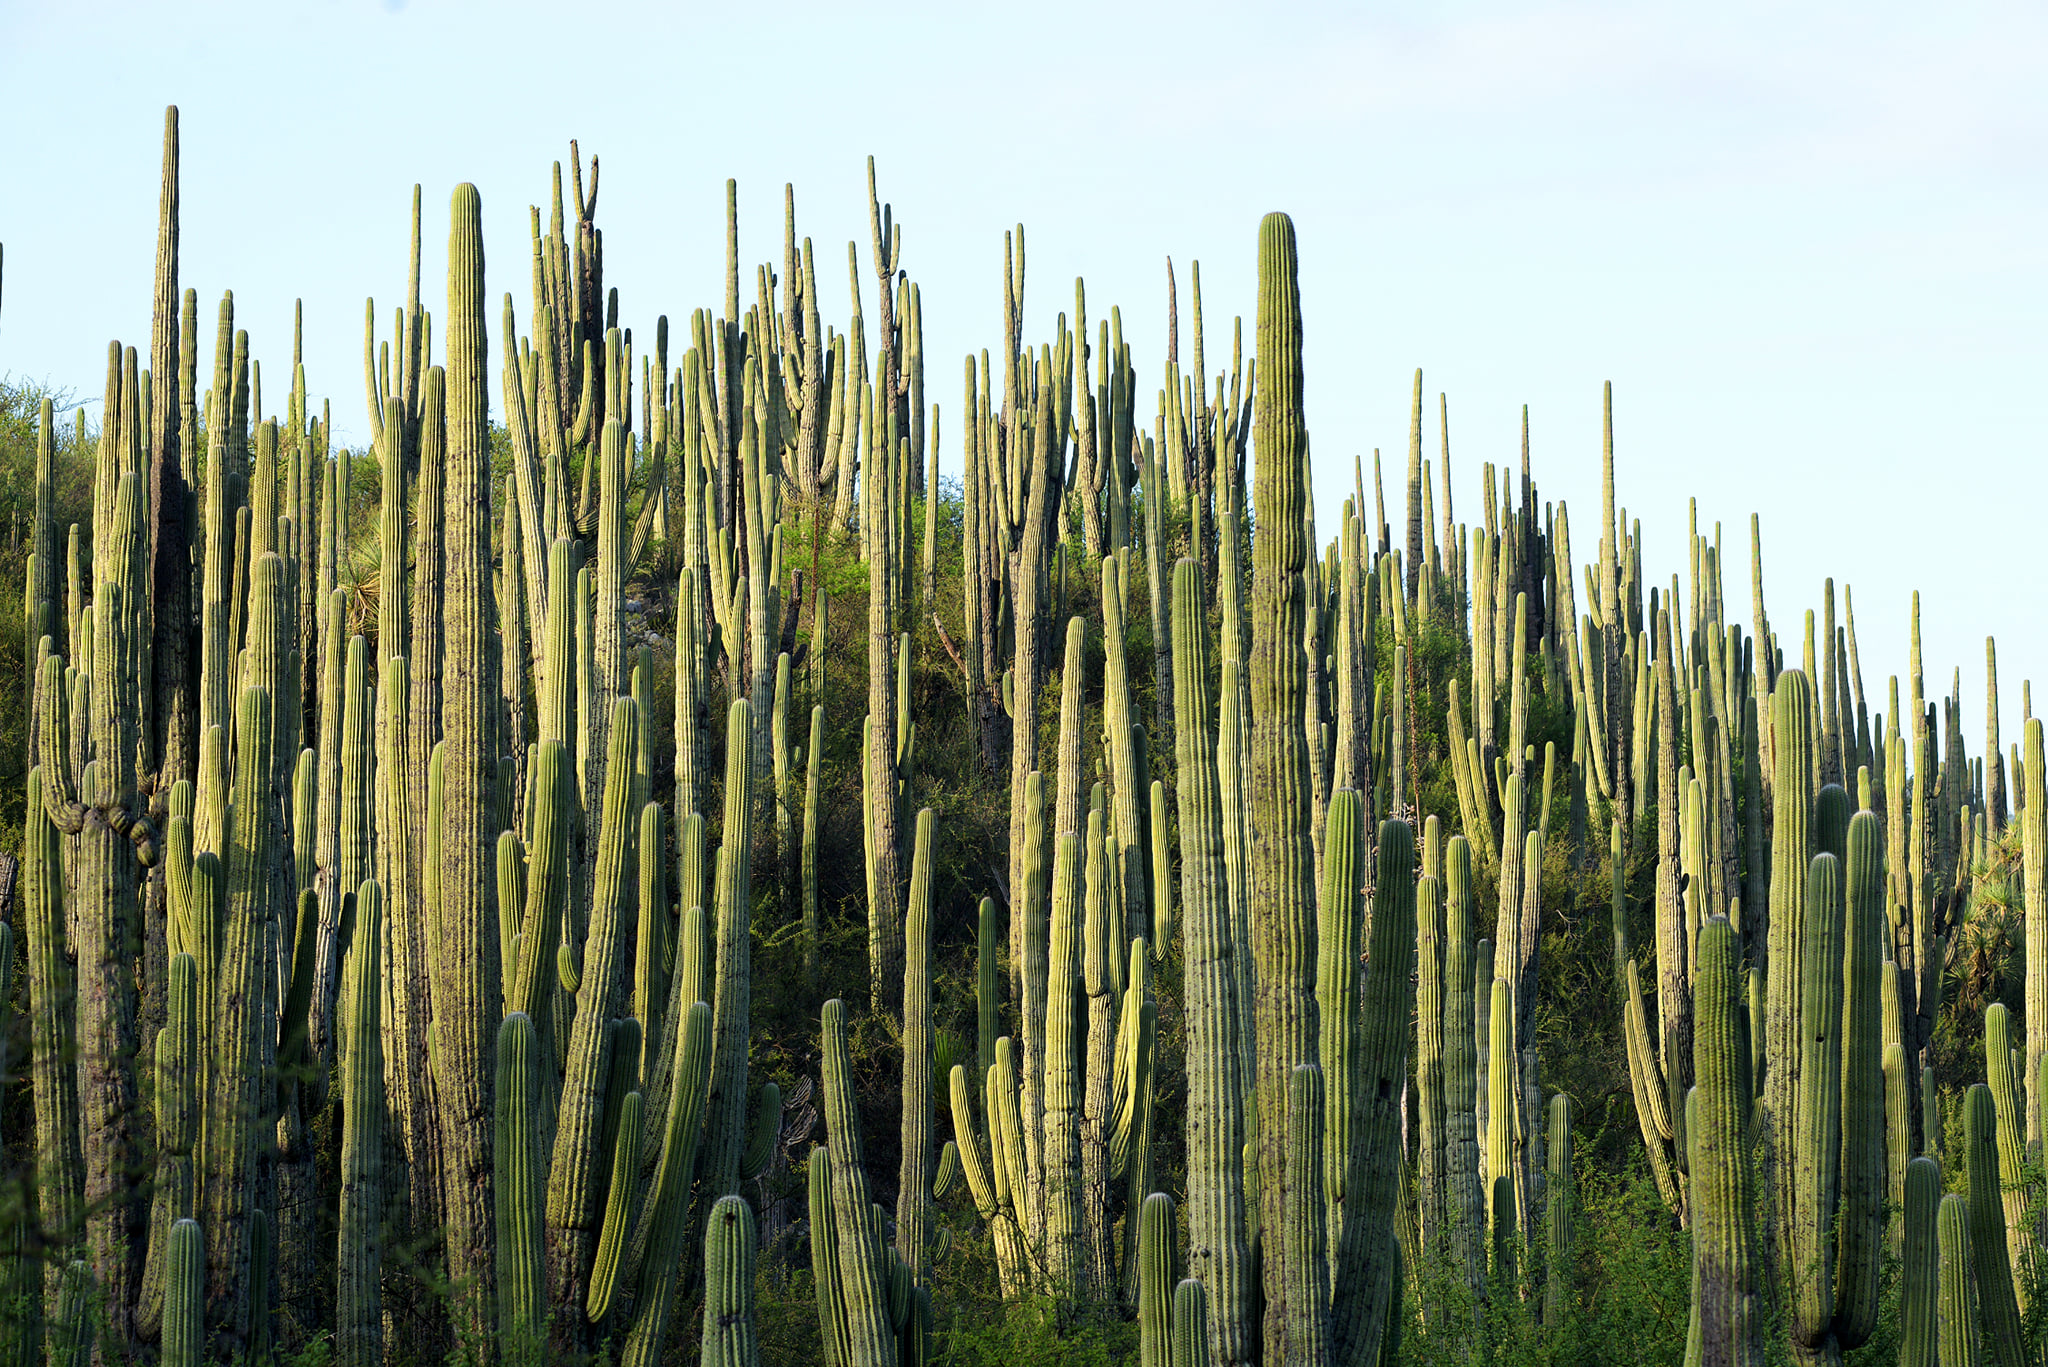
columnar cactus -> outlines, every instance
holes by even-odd
[[[240,746],[236,768],[230,855],[226,872],[226,901],[207,1110],[202,1129],[205,1154],[202,1208],[209,1249],[207,1278],[209,1319],[217,1335],[244,1341],[250,1330],[248,1226],[255,1203],[255,1172],[258,1123],[264,1110],[259,1066],[264,975],[271,970],[260,952],[269,932],[269,848],[272,826],[263,798],[269,784],[272,704],[264,690],[252,688],[243,691],[236,720]]]
[[[201,1228],[190,1217],[177,1220],[168,1233],[162,1288],[162,1362],[165,1367],[201,1367],[205,1343],[204,1298],[205,1250]]]
[[[1462,835],[1452,837],[1445,847],[1445,927],[1442,956],[1442,1064],[1444,1083],[1444,1231],[1453,1268],[1476,1294],[1482,1282],[1486,1258],[1483,1237],[1486,1219],[1477,1128],[1478,1079],[1475,1029],[1472,855],[1470,842]]]
[[[905,934],[905,970],[902,1001],[904,1032],[900,1178],[897,1205],[897,1252],[919,1285],[925,1280],[933,1157],[932,1005],[932,880],[934,875],[936,814],[927,807],[916,818]]]
[[[1183,983],[1188,1033],[1187,1143],[1190,1173],[1188,1211],[1190,1272],[1205,1286],[1209,1345],[1222,1363],[1239,1364],[1251,1359],[1250,1259],[1245,1237],[1244,1147],[1245,1135],[1237,965],[1226,886],[1224,828],[1206,688],[1194,682],[1206,677],[1208,646],[1198,564],[1186,558],[1174,566],[1173,603],[1175,670],[1184,682],[1175,694],[1175,732],[1181,779],[1178,786],[1185,961]]]
[[[885,1255],[879,1214],[868,1198],[846,1041],[844,1003],[834,998],[823,1008],[824,1108],[830,1152],[832,1218],[836,1227],[840,1285],[836,1293],[843,1301],[845,1367],[892,1367],[897,1355],[885,1295]]]
[[[1545,1271],[1543,1321],[1552,1328],[1562,1325],[1573,1300],[1573,1238],[1575,1214],[1573,1178],[1572,1106],[1568,1096],[1560,1092],[1552,1097],[1548,1140],[1545,1151],[1547,1166],[1545,1186],[1547,1247]]]
[[[1367,1365],[1377,1360],[1394,1314],[1400,1252],[1395,1237],[1396,1209],[1403,1183],[1400,1101],[1405,1077],[1405,1044],[1414,1005],[1415,904],[1414,837],[1406,822],[1390,819],[1379,826],[1367,974],[1358,1015],[1360,1027],[1350,1104],[1359,1112],[1346,1191],[1345,1237],[1330,1271],[1334,1295],[1331,1315],[1333,1362]]]
[[[555,1339],[567,1345],[581,1341],[581,1316],[606,1203],[606,1176],[613,1154],[602,1142],[605,1084],[610,1071],[608,1027],[620,998],[624,967],[622,945],[632,916],[636,885],[635,818],[631,811],[632,761],[640,719],[638,706],[629,698],[617,698],[612,709],[605,791],[587,937],[582,950],[576,1015],[565,1055],[566,1063],[548,1187],[549,1298],[556,1310]]]
[[[2030,1192],[2024,1171],[2026,1156],[2022,1138],[2024,1119],[2021,1091],[2013,1075],[2020,1056],[2011,1046],[2009,1016],[2002,1002],[1986,1007],[1984,1025],[1986,1073],[1995,1108],[1999,1177],[2010,1262],[2015,1274],[2015,1290],[2022,1313],[2026,1311],[2033,1240],[2025,1225]]]
[[[1939,1338],[1938,1321],[1939,1255],[1937,1241],[1937,1203],[1941,1198],[1941,1175],[1936,1161],[1923,1155],[1914,1157],[1906,1166],[1899,1310],[1902,1367],[1937,1367]]]
[[[1964,1098],[1964,1150],[1969,1187],[1967,1221],[1976,1315],[1980,1315],[1991,1361],[1998,1367],[2020,1367],[2025,1360],[2021,1319],[2015,1296],[2013,1269],[2008,1254],[2000,1186],[1996,1109],[1990,1088],[1972,1083]],[[1948,1198],[1943,1202],[1943,1362],[1947,1363],[1950,1340],[1949,1307],[1946,1291],[1948,1260],[1947,1242]]]
[[[343,1131],[337,1272],[336,1359],[347,1367],[374,1367],[384,1355],[381,1292],[381,1225],[384,1218],[383,1150],[384,1128],[384,1055],[379,1011],[386,985],[379,958],[383,927],[381,886],[367,879],[355,896],[354,931],[344,978]]]
[[[1161,1192],[1146,1196],[1139,1213],[1138,1259],[1139,1269],[1138,1315],[1139,1329],[1139,1360],[1142,1367],[1170,1367],[1173,1320],[1172,1307],[1175,1265],[1175,1208],[1171,1197]]]
[[[724,1196],[716,1202],[708,1218],[705,1257],[706,1288],[700,1361],[707,1367],[757,1367],[758,1353],[753,1322],[755,1254],[758,1242],[752,1208],[737,1196]]]
[[[539,1126],[541,1076],[538,1038],[532,1020],[521,1011],[507,1013],[498,1029],[494,1094],[496,1133],[494,1137],[498,1292],[497,1326],[502,1353],[511,1367],[535,1367],[542,1360],[546,1329],[544,1239],[545,1195]]]
[[[1975,1233],[1965,1197],[1951,1193],[1941,1198],[1937,1222],[1939,1273],[1936,1337],[1940,1367],[1979,1367],[1983,1357],[1978,1285],[1973,1273],[1973,1245]]]
[[[1247,880],[1256,974],[1255,1036],[1258,1060],[1258,1164],[1262,1228],[1282,1232],[1288,1225],[1288,1094],[1294,1068],[1315,1062],[1313,990],[1315,962],[1314,867],[1307,743],[1302,724],[1307,683],[1304,657],[1307,457],[1302,401],[1301,323],[1293,223],[1283,214],[1270,214],[1260,226],[1258,327],[1259,383],[1255,397],[1256,486],[1252,503],[1261,511],[1253,555],[1249,820],[1252,833]],[[1297,1251],[1308,1245],[1293,1231],[1265,1242],[1265,1351],[1289,1359],[1316,1351],[1327,1313],[1309,1269],[1298,1266]]]
[[[496,827],[489,820],[497,774],[495,643],[490,638],[497,622],[490,565],[492,535],[481,204],[476,187],[464,183],[452,194],[446,325],[446,489],[445,632],[438,680],[445,791],[439,870],[439,925],[435,1008],[448,1273],[457,1290],[456,1322],[478,1336],[489,1328],[488,1300],[495,1281],[491,1144],[493,1123],[491,1050],[502,1005],[494,891]],[[420,643],[414,658],[428,654]]]
[[[1750,1367],[1762,1361],[1761,1314],[1752,1274],[1755,1231],[1749,1136],[1748,1062],[1744,1040],[1740,935],[1725,917],[1712,917],[1701,927],[1694,990],[1694,1093],[1691,1166],[1694,1267],[1694,1320],[1700,1340],[1699,1361]]]
[[[632,1325],[621,1354],[621,1367],[650,1367],[661,1360],[668,1320],[673,1306],[688,1218],[690,1181],[700,1143],[710,1073],[713,1029],[710,1005],[700,999],[674,1015],[674,1069],[655,1179],[643,1204],[641,1227],[634,1241],[641,1254]]]

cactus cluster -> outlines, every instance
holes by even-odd
[[[942,1353],[941,1268],[961,1238],[986,1239],[1002,1299],[1043,1305],[1054,1333],[1127,1317],[1147,1367],[1392,1364],[1410,1333],[1462,1356],[1516,1310],[1563,1343],[1588,1298],[1573,1096],[1540,1053],[1546,948],[1590,886],[1610,901],[1615,1052],[1651,1179],[1692,1248],[1691,1362],[1758,1364],[1774,1331],[1793,1362],[1833,1363],[1873,1338],[1893,1249],[1903,1360],[2019,1365],[2041,1254],[2033,1188],[2047,1082],[2048,829],[2041,722],[2001,754],[1993,651],[1985,754],[1966,753],[1956,690],[1929,700],[1918,648],[1881,714],[1866,702],[1850,595],[1828,582],[1798,650],[1764,612],[1761,526],[1751,521],[1752,621],[1724,601],[1720,529],[1688,528],[1689,584],[1648,578],[1642,529],[1617,503],[1609,393],[1595,559],[1574,561],[1567,508],[1538,499],[1524,416],[1521,475],[1483,463],[1481,514],[1455,519],[1446,398],[1441,453],[1425,457],[1423,375],[1413,376],[1404,504],[1390,524],[1377,457],[1319,533],[1307,423],[1299,241],[1284,213],[1259,224],[1254,352],[1209,369],[1198,267],[1187,272],[1189,362],[1172,267],[1166,361],[1149,415],[1119,309],[1090,325],[1082,283],[1047,341],[1026,343],[1024,229],[1006,235],[1001,342],[965,364],[957,497],[940,483],[939,407],[925,396],[922,296],[869,162],[869,242],[849,244],[850,317],[841,332],[789,192],[782,253],[743,306],[736,185],[728,181],[725,301],[636,341],[604,276],[594,157],[531,213],[529,313],[489,312],[479,191],[451,194],[446,313],[422,306],[420,194],[404,301],[383,340],[365,309],[366,453],[341,446],[296,357],[276,416],[228,295],[202,386],[197,292],[179,289],[177,111],[167,116],[150,352],[110,348],[89,526],[58,527],[55,412],[43,406],[24,624],[30,759],[19,905],[0,926],[0,1052],[18,1002],[33,1132],[4,1137],[34,1169],[32,1198],[0,1230],[1,1360],[270,1360],[324,1343],[348,1365],[480,1351],[511,1363],[664,1362],[692,1332],[706,1364],[757,1363],[756,1270],[808,1243],[821,1346],[832,1367],[912,1367]],[[1941,1001],[1948,948],[1968,931],[1996,863],[2020,885],[2025,1001]],[[1936,1076],[1936,1018],[1967,1012],[1984,1045],[1983,1080]],[[895,1181],[868,1164],[873,1049],[894,1075]],[[757,1041],[757,997],[821,1008],[819,1039]],[[945,769],[938,692],[962,704],[972,783]],[[981,790],[1008,798],[1001,848],[967,848]],[[860,805],[860,872],[834,866],[838,800]],[[831,595],[857,564],[866,620],[835,633]],[[1960,1108],[1961,1172],[1942,1175],[1942,1100]],[[865,989],[831,979],[847,937],[864,942]],[[641,593],[670,606],[673,642],[646,641]],[[942,601],[939,554],[958,540],[960,599]],[[832,657],[852,636],[867,654],[852,684]]]

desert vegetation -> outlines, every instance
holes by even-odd
[[[1280,212],[1258,221],[1253,316],[1205,329],[1198,265],[1177,276],[1164,356],[1140,356],[1117,309],[1091,320],[1082,281],[1049,337],[1024,336],[1025,229],[1004,236],[1003,330],[950,381],[927,371],[916,269],[869,163],[869,240],[815,252],[786,189],[782,258],[743,271],[730,183],[725,299],[637,333],[603,264],[596,157],[555,165],[524,252],[488,277],[476,187],[449,196],[446,305],[422,295],[421,244],[444,214],[416,191],[403,304],[365,307],[366,447],[346,447],[299,359],[269,392],[227,295],[201,372],[202,299],[180,286],[177,110],[167,111],[151,337],[110,347],[98,423],[37,388],[0,383],[0,595],[21,626],[0,639],[0,1363],[713,1364],[1139,1363],[1146,1367],[1657,1363],[2021,1367],[2041,1360],[2048,1021],[2048,803],[2041,721],[2001,739],[1994,648],[1981,744],[1919,652],[1867,689],[1849,589],[1767,611],[1764,528],[1687,527],[1682,565],[1647,565],[1607,436],[1600,508],[1544,500],[1531,461],[1478,461],[1479,506],[1455,508],[1447,403],[1415,373],[1406,463],[1352,458],[1342,507],[1314,507],[1295,226]]]

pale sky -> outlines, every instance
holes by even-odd
[[[1091,321],[1120,304],[1142,382],[1155,384],[1164,350],[1165,257],[1202,263],[1211,370],[1228,358],[1231,316],[1254,314],[1257,220],[1271,208],[1292,213],[1300,236],[1308,414],[1326,536],[1351,482],[1351,455],[1381,447],[1398,484],[1413,368],[1424,368],[1436,452],[1435,395],[1448,392],[1459,512],[1477,513],[1480,462],[1517,463],[1520,404],[1529,403],[1542,493],[1571,503],[1580,558],[1596,546],[1600,388],[1614,381],[1620,497],[1642,521],[1655,579],[1682,567],[1687,496],[1724,529],[1731,610],[1748,623],[1747,519],[1760,512],[1773,623],[1792,644],[1826,574],[1854,586],[1865,684],[1881,707],[1887,674],[1904,672],[1909,593],[1921,589],[1931,694],[1961,665],[1971,752],[1981,749],[1984,636],[1999,635],[2006,742],[2019,738],[2019,679],[2048,676],[2048,577],[2041,574],[2043,317],[2048,314],[2048,20],[2039,4],[1715,6],[1596,4],[1297,6],[1285,20],[1222,5],[778,6],[771,24],[752,6],[367,3],[25,4],[0,0],[0,372],[98,394],[108,339],[146,345],[163,105],[183,110],[183,283],[200,290],[205,367],[219,293],[232,287],[276,410],[285,390],[293,299],[305,300],[310,387],[331,400],[342,439],[363,439],[362,301],[376,296],[384,328],[403,292],[411,186],[425,186],[428,307],[440,311],[448,193],[466,179],[482,190],[492,295],[509,290],[527,327],[528,205],[541,202],[570,137],[601,156],[607,275],[637,336],[723,299],[723,182],[739,179],[743,261],[780,260],[784,182],[822,262],[826,316],[844,326],[846,240],[867,244],[865,156],[874,154],[924,300],[929,395],[943,407],[944,468],[957,471],[960,358],[999,337],[1002,231],[1021,219],[1029,242],[1026,340],[1043,340],[1085,276]]]

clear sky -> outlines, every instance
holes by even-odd
[[[379,3],[0,3],[0,242],[6,245],[0,372],[97,394],[108,338],[146,344],[162,106],[183,110],[183,282],[200,290],[208,354],[213,303],[229,287],[281,406],[294,298],[306,302],[308,374],[346,441],[362,439],[362,301],[400,302],[411,186],[426,187],[429,305],[438,309],[448,191],[468,179],[483,192],[492,293],[512,291],[524,327],[529,277],[527,217],[572,136],[601,156],[607,276],[636,330],[722,300],[724,179],[739,179],[744,260],[780,259],[784,182],[824,263],[828,317],[845,320],[844,242],[867,237],[863,158],[874,153],[925,300],[929,391],[946,412],[944,466],[957,470],[958,358],[998,337],[1002,230],[1021,219],[1028,233],[1027,340],[1043,339],[1084,275],[1091,319],[1117,304],[1148,384],[1163,358],[1165,259],[1202,262],[1211,367],[1228,355],[1230,317],[1254,313],[1256,222],[1270,208],[1290,211],[1300,232],[1310,427],[1327,532],[1359,451],[1404,464],[1412,370],[1424,368],[1436,451],[1435,395],[1448,392],[1459,511],[1476,511],[1481,461],[1516,462],[1520,404],[1529,403],[1541,492],[1571,503],[1582,558],[1596,545],[1600,383],[1614,381],[1620,497],[1642,521],[1655,578],[1682,567],[1688,495],[1724,529],[1731,607],[1747,622],[1747,515],[1761,513],[1773,621],[1792,641],[1826,574],[1854,586],[1865,681],[1881,705],[1886,674],[1904,671],[1909,593],[1922,592],[1930,692],[1960,664],[1973,752],[1981,746],[1984,636],[1999,634],[2007,743],[2019,736],[2019,679],[2048,676],[2041,402],[2048,300],[2048,19],[2038,4],[1571,4],[1295,5],[1283,20],[1246,5],[802,5],[756,6]]]

